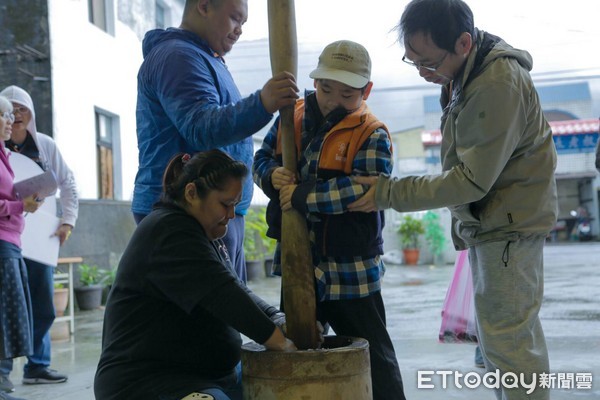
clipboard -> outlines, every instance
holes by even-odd
[[[56,216],[57,212],[56,198],[52,196],[46,198],[46,199],[35,213],[29,213],[25,218],[25,225],[24,230],[21,236],[22,251],[23,257],[28,258],[49,265],[55,266],[57,262],[59,252],[60,242],[59,238],[53,235],[60,223],[60,219]],[[9,159],[12,168],[15,174],[15,186],[21,182],[37,176],[42,175],[44,171],[33,161],[24,155],[17,153],[12,153]],[[40,198],[42,193],[37,193]]]
[[[48,170],[42,173],[14,183],[14,191],[16,196],[21,199],[24,199],[36,193],[39,199],[43,199],[47,197],[52,196],[57,192],[57,180],[52,170]]]

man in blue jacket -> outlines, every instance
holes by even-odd
[[[253,143],[250,136],[268,123],[276,111],[285,106],[293,105],[298,97],[294,76],[286,72],[275,75],[262,89],[242,99],[222,56],[230,51],[242,33],[242,25],[246,22],[248,13],[247,0],[186,0],[182,21],[179,28],[157,29],[148,32],[143,41],[144,60],[138,74],[137,125],[139,168],[135,180],[132,210],[137,223],[150,213],[153,205],[160,197],[163,172],[170,158],[178,152],[191,153],[218,148],[251,167],[253,156]],[[236,208],[236,218],[229,223],[228,233],[224,239],[236,271],[242,280],[247,280],[243,252],[244,216],[250,204],[254,187],[250,175],[245,181],[242,199]]]

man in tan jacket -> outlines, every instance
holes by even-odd
[[[513,48],[500,38],[475,28],[471,10],[462,0],[413,0],[407,5],[398,27],[405,49],[404,62],[415,68],[426,81],[442,85],[442,103],[443,107],[441,157],[443,170],[442,174],[392,179],[384,176],[355,178],[357,182],[372,186],[366,194],[348,207],[357,212],[368,212],[391,207],[398,211],[410,211],[449,207],[453,218],[452,235],[456,250],[468,248],[472,269],[479,342],[488,371],[499,371],[500,375],[513,373],[529,382],[539,382],[540,374],[549,372],[548,352],[538,314],[543,299],[543,248],[547,235],[555,225],[557,214],[557,197],[555,177],[556,153],[550,128],[543,115],[538,96],[529,73],[532,67],[532,58],[527,52]],[[496,390],[497,397],[504,400],[525,399],[548,400],[550,391],[542,387],[528,388],[518,384],[510,388],[500,385]]]

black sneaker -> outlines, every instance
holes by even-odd
[[[0,391],[0,400],[26,400],[22,398],[18,398],[10,395],[4,392]]]
[[[14,386],[10,379],[6,376],[0,375],[0,393],[9,393],[15,391]]]
[[[48,384],[61,383],[67,381],[68,377],[64,374],[60,374],[55,370],[48,368],[40,368],[32,371],[28,371],[24,373],[22,382],[25,384]]]

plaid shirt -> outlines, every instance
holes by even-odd
[[[318,162],[325,134],[342,119],[343,115],[334,116],[326,120],[320,114],[313,95],[309,94],[306,98],[306,106],[303,124],[302,141],[303,150],[298,161],[298,169],[301,182],[316,181],[307,198],[308,220],[316,218],[316,214],[339,214],[347,212],[347,206],[359,198],[366,192],[364,186],[352,182],[350,176],[342,176],[327,180],[317,179]],[[351,256],[333,257],[318,256],[314,248],[320,248],[314,239],[314,232],[310,231],[310,235],[315,263],[315,274],[318,298],[322,301],[365,297],[380,290],[380,279],[386,269],[380,256],[372,257]],[[357,153],[352,163],[353,175],[366,175],[391,174],[393,165],[390,139],[384,129],[377,129],[363,144]],[[280,166],[276,159],[277,131],[279,124],[278,119],[265,138],[261,148],[255,155],[253,170],[254,181],[261,188],[265,177],[270,183],[270,176],[275,168]],[[280,273],[281,250],[278,242],[274,258],[274,271]]]

